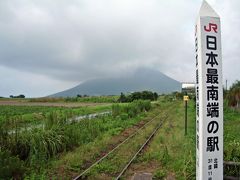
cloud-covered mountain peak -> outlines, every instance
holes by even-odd
[[[94,79],[86,81],[74,87],[62,92],[57,93],[51,96],[60,97],[75,96],[78,94],[85,95],[83,94],[90,95],[118,95],[122,92],[127,93],[138,91],[148,90],[160,93],[167,93],[175,91],[180,91],[181,87],[181,83],[171,78],[156,70],[147,68],[139,68],[133,73],[125,74],[124,77],[112,78],[108,78]]]

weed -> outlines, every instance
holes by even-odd
[[[153,180],[163,180],[165,178],[166,174],[167,174],[165,170],[161,169],[159,169],[155,171],[153,178]]]
[[[165,144],[164,146],[164,150],[161,158],[161,162],[163,165],[167,165],[169,163],[170,159],[170,157],[167,146]]]

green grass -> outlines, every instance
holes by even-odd
[[[194,156],[195,154],[195,139],[194,135],[195,117],[193,111],[194,107],[192,102],[189,103],[188,125],[188,135],[184,137],[184,106],[182,101],[173,101],[170,106],[174,107],[167,110],[169,116],[163,126],[159,131],[155,137],[148,150],[138,161],[138,162],[146,165],[151,162],[155,162],[156,168],[154,172],[154,178],[158,179],[162,179],[169,174],[173,173],[176,179],[194,179],[195,167],[195,160]],[[166,103],[169,104],[169,102]]]

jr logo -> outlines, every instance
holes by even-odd
[[[208,32],[211,32],[213,30],[216,34],[217,32],[217,24],[210,23],[209,22],[208,27],[204,26],[204,30]]]

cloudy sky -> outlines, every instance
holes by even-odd
[[[83,0],[12,0],[8,1],[0,0],[0,75],[1,79],[0,88],[0,96],[24,94],[29,97],[45,96],[74,86],[85,80],[101,77],[120,76],[143,66],[156,69],[179,81],[194,81],[195,74],[194,41],[194,28],[195,20],[201,5],[202,0]],[[230,83],[240,78],[240,0],[208,0],[209,4],[214,8],[221,17],[222,25],[223,74],[224,82],[227,78]]]

